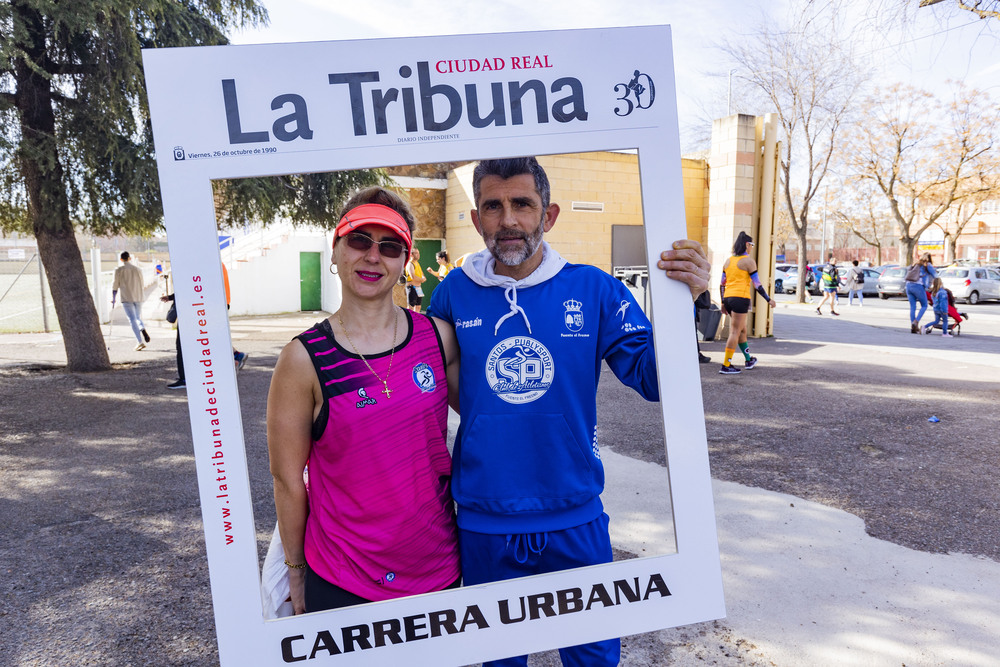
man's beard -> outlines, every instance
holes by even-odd
[[[507,266],[517,266],[529,259],[538,249],[542,241],[544,231],[542,221],[540,221],[534,233],[526,234],[519,230],[502,230],[485,240],[487,247],[497,262]],[[520,239],[525,243],[519,248],[501,249],[499,240]]]

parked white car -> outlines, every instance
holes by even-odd
[[[970,304],[975,304],[984,299],[1000,299],[1000,271],[991,268],[981,267],[948,267],[937,272],[945,288],[950,290],[956,299],[963,299]]]

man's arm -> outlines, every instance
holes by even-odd
[[[606,353],[605,360],[616,377],[624,384],[634,389],[648,401],[659,401],[659,391],[652,331],[648,329],[630,334],[617,341]]]
[[[709,287],[709,278],[711,267],[704,250],[699,242],[687,239],[674,242],[670,250],[663,251],[657,264],[658,268],[665,271],[667,277],[688,285],[693,300]]]
[[[446,375],[448,390],[448,402],[450,407],[457,412],[459,411],[459,383],[460,357],[457,339],[453,327],[449,322],[437,317],[431,317],[440,336],[445,355]]]

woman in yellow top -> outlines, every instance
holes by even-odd
[[[739,374],[742,370],[732,365],[731,361],[738,345],[745,358],[745,369],[749,370],[755,367],[758,359],[750,355],[747,340],[747,316],[750,309],[752,295],[755,290],[774,308],[777,303],[769,296],[759,280],[756,263],[749,253],[754,244],[750,236],[741,230],[734,244],[733,255],[724,266],[721,281],[722,313],[730,316],[730,329],[725,351],[724,363],[719,372],[723,374]]]
[[[424,294],[421,285],[427,280],[419,263],[420,257],[419,250],[414,246],[411,252],[410,257],[405,266],[404,273],[407,298],[407,306],[411,311],[419,313],[421,309]]]
[[[454,268],[450,262],[447,251],[442,250],[436,253],[436,260],[438,264],[438,269],[436,272],[432,267],[427,267],[427,272],[437,278],[439,281],[444,279],[449,272]]]

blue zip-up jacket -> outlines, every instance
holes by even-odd
[[[948,314],[948,296],[946,288],[940,288],[934,296],[933,301],[933,311],[937,313],[941,313]]]
[[[621,381],[651,401],[659,400],[651,325],[623,283],[595,267],[570,264],[543,242],[543,262],[529,277],[519,281],[494,273],[495,259],[485,250],[471,256],[434,290],[428,314],[453,323],[460,347],[461,367],[459,392],[461,419],[454,450],[452,493],[459,508],[457,521],[462,529],[494,534],[515,534],[561,530],[590,522],[604,512],[600,497],[605,481],[597,439],[596,392],[603,359]]]

